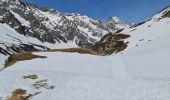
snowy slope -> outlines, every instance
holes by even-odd
[[[168,17],[163,18],[163,16],[162,18],[163,14],[167,11],[170,11],[170,7],[166,9],[162,11],[163,12],[157,14],[141,25],[137,26],[138,27],[133,27],[129,29],[124,30],[122,33],[128,34],[132,36],[127,40],[130,42],[130,43],[128,48],[135,47],[139,45],[140,47],[140,44],[149,43],[151,41],[161,37],[162,36],[168,35],[170,31],[170,18]]]
[[[125,52],[123,56],[122,54],[122,59],[124,62],[124,64],[125,66],[132,75],[132,76],[136,77],[149,78],[164,78],[162,79],[170,78],[170,61],[169,63],[170,56],[170,52],[169,54],[170,48],[170,39],[169,41],[170,34],[168,34],[163,36],[162,36],[157,39],[152,40],[150,43],[147,43],[139,45],[139,47],[135,48],[131,48]]]
[[[170,18],[168,17],[162,17],[166,12],[170,11],[170,7],[167,7],[169,8],[163,10],[163,11],[156,15],[152,17],[152,18],[141,25],[134,27],[133,27],[130,29],[124,30],[122,33],[130,34],[130,38],[127,39],[128,42],[129,40],[129,45],[127,49],[123,52],[124,54],[120,56],[125,66],[131,74],[133,77],[152,78],[161,78],[159,79],[169,78],[170,74],[170,66],[169,68],[170,62],[169,63],[170,56],[170,52],[169,54],[170,48],[170,38],[169,40],[170,34]]]
[[[138,100],[142,99],[149,100],[169,100],[170,85],[168,79],[164,80],[158,80],[160,79],[152,80],[134,79],[128,78],[129,73],[127,73],[128,66],[125,70],[119,58],[115,56],[101,57],[97,56],[85,55],[75,53],[71,54],[65,53],[35,53],[35,54],[47,56],[49,58],[43,59],[38,59],[27,61],[19,62],[1,72],[0,71],[0,76],[6,76],[4,77],[0,77],[1,82],[0,83],[0,97],[5,98],[10,95],[13,90],[20,88],[27,90],[28,93],[32,93],[41,92],[41,93],[33,97],[32,100],[51,100],[55,99],[62,100],[67,100],[68,98],[71,100],[104,100]],[[55,89],[49,89],[46,87],[42,87],[38,89],[33,86],[36,82],[46,79],[49,86],[55,86]],[[23,76],[30,75],[35,74],[40,78],[33,80],[27,79],[23,79],[22,75]],[[123,74],[128,75],[126,78],[120,76]],[[122,66],[123,69],[118,68]]]

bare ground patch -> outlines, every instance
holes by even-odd
[[[12,91],[11,95],[7,97],[7,100],[31,100],[31,98],[43,92],[44,91],[32,93],[28,93],[26,90],[19,88],[17,89],[16,89],[13,91]],[[48,84],[48,80],[47,79],[44,79],[42,80],[37,81],[31,85],[36,89],[40,89],[42,88],[46,89],[51,90],[55,88],[56,87]],[[35,80],[33,79],[38,79],[38,75],[34,75],[36,74],[32,75],[23,76],[24,79],[30,79]]]
[[[37,89],[43,88],[47,89],[51,89],[50,90],[55,88],[56,87],[48,84],[48,80],[46,79],[42,80],[41,80],[34,83],[33,86],[34,87]]]
[[[53,89],[56,87],[48,84],[48,80],[46,79],[41,79],[43,80],[36,81],[35,84],[34,82],[32,86],[36,89],[44,88],[47,89]],[[23,79],[29,79],[34,80],[38,79],[38,75],[34,75],[36,74],[32,75],[23,76]]]
[[[32,79],[33,80],[38,79],[38,76],[34,74],[35,75],[31,75],[23,76],[24,79]]]
[[[18,89],[14,90],[10,96],[9,96],[7,100],[30,100],[30,98],[41,93],[42,92],[37,92],[33,94],[28,94],[26,90],[22,89]]]
[[[52,49],[44,50],[32,51],[35,52],[66,52],[75,53],[73,52],[77,53],[76,52],[78,53],[85,54],[98,55],[98,53],[93,50],[84,48],[66,48],[62,49]]]
[[[5,61],[5,65],[4,68],[6,68],[13,65],[14,64],[19,61],[31,60],[37,58],[46,58],[48,57],[44,56],[35,55],[31,53],[21,53],[17,54],[14,54],[8,57],[9,58]]]

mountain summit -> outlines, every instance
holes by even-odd
[[[131,27],[130,26],[122,21],[122,20],[115,16],[113,17],[109,17],[107,21],[106,22],[107,27],[113,30],[118,30],[123,29]]]

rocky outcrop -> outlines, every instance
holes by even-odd
[[[102,38],[101,40],[94,45],[93,50],[97,52],[98,54],[105,55],[111,55],[111,54],[120,52],[124,50],[128,46],[128,42],[124,42],[124,38],[125,39],[130,37],[130,35],[122,34],[114,34],[110,33],[108,34],[103,37]]]
[[[163,17],[167,17],[170,18],[170,10],[167,10],[163,15]]]

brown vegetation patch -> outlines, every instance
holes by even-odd
[[[8,97],[8,100],[28,100],[32,97],[41,93],[42,92],[37,92],[33,94],[27,94],[27,91],[23,89],[17,89],[13,91],[11,96]]]
[[[114,38],[114,40],[117,40],[126,39],[130,37],[130,35],[124,34],[116,34],[111,37]]]
[[[26,76],[23,76],[24,79],[30,79],[34,80],[38,78],[38,76],[36,75],[30,75]]]
[[[82,48],[65,48],[63,49],[51,49],[45,50],[33,51],[36,52],[68,52],[75,53],[75,52],[83,54],[87,54],[98,55],[97,52],[94,51],[90,49]]]
[[[5,68],[6,68],[13,65],[14,64],[19,61],[31,60],[37,58],[46,58],[48,57],[44,56],[35,55],[31,53],[27,52],[28,53],[24,53],[14,54],[8,57],[8,58],[5,62]]]
[[[55,87],[56,86],[51,86],[47,83],[47,79],[43,80],[41,80],[34,83],[33,86],[37,89],[43,88],[48,89],[54,89]]]

